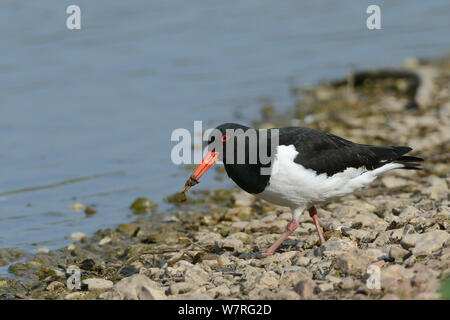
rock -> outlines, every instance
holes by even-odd
[[[297,300],[299,299],[299,295],[295,292],[287,289],[281,289],[281,290],[275,293],[274,294],[271,298],[275,300]]]
[[[279,282],[278,277],[275,272],[271,271],[267,271],[269,272],[263,272],[263,274],[256,279],[257,284],[256,285],[261,288],[270,288],[272,289],[277,287]]]
[[[92,215],[97,213],[97,212],[93,207],[89,206],[85,208],[85,211],[84,211],[86,215]]]
[[[404,279],[410,279],[414,275],[413,271],[409,269],[405,269],[402,265],[396,264],[384,268],[381,272],[381,288],[391,291],[395,291],[398,287],[400,281]]]
[[[420,215],[420,211],[416,208],[412,206],[408,206],[402,210],[399,216],[399,217],[408,221],[409,221],[414,218],[419,216]]]
[[[76,300],[81,298],[87,294],[84,292],[74,292],[69,294],[64,297],[65,300]]]
[[[90,291],[93,290],[104,290],[112,288],[114,284],[113,283],[112,281],[99,278],[90,278],[88,279],[82,280],[82,284],[86,285],[88,290]]]
[[[171,296],[170,295],[169,300],[212,300],[211,296],[210,296],[206,294],[195,294],[185,293],[187,294],[183,294]]]
[[[164,290],[159,284],[151,280],[147,277],[141,274],[135,274],[135,275],[125,278],[121,280],[113,286],[112,290],[101,296],[103,299],[120,300],[161,300],[166,299],[166,294],[165,296]]]
[[[71,206],[70,207],[71,210],[76,211],[82,211],[86,208],[85,207],[83,204],[79,203],[76,203]]]
[[[401,244],[403,248],[407,249],[411,248],[415,246],[420,237],[420,235],[418,234],[406,234],[402,236],[400,243]]]
[[[437,250],[441,249],[444,244],[449,238],[450,236],[448,232],[443,230],[434,230],[429,232],[422,234],[420,236],[417,240],[412,253],[417,256],[423,254],[430,254]]]
[[[313,296],[314,286],[314,282],[311,280],[301,280],[294,286],[294,291],[299,295],[301,299],[311,299]]]
[[[337,238],[331,238],[327,241],[317,249],[313,252],[317,255],[332,256],[337,255],[344,251],[348,251],[353,249],[356,248],[356,244],[352,241],[345,240]]]
[[[127,234],[131,236],[136,234],[139,229],[140,229],[138,224],[136,223],[126,223],[118,226],[116,230],[119,232],[121,232]]]
[[[212,232],[202,232],[204,233],[199,233],[196,235],[196,239],[199,245],[209,250],[220,246],[222,242],[222,237],[220,234]]]
[[[354,288],[358,287],[359,283],[354,278],[350,277],[345,277],[341,282],[339,286],[340,286],[341,289],[346,290],[354,289]]]
[[[343,235],[348,236],[353,240],[358,240],[362,242],[366,243],[374,241],[377,235],[377,233],[367,231],[363,230],[354,229],[345,227],[341,227],[341,231]]]
[[[353,220],[355,224],[360,224],[362,228],[366,229],[369,228],[374,228],[379,225],[387,225],[387,223],[383,220],[378,217],[378,216],[371,212],[363,212],[363,213],[356,215],[355,219]]]
[[[326,282],[328,283],[323,283],[319,285],[318,286],[318,290],[319,292],[323,292],[330,291],[334,289],[334,287],[332,283],[330,283]]]
[[[382,180],[383,184],[388,188],[392,188],[404,186],[408,184],[408,181],[402,178],[397,177],[393,176],[386,176],[382,178]]]
[[[244,221],[236,221],[238,222],[234,222],[230,227],[230,232],[233,233],[240,232],[246,229],[246,228],[249,223],[250,222]]]
[[[40,247],[42,248],[38,248],[37,252],[40,253],[49,253],[50,251],[51,250],[47,247]]]
[[[248,207],[252,206],[255,201],[255,197],[252,195],[246,192],[242,191],[238,191],[231,194],[234,200],[234,205],[237,206]]]
[[[231,293],[231,292],[227,285],[223,284],[219,286],[209,290],[207,292],[212,298],[223,297],[229,296]]]
[[[171,285],[170,286],[170,293],[173,295],[182,294],[186,293],[190,291],[194,288],[194,284],[193,283],[183,282],[178,282]]]
[[[434,178],[430,187],[424,189],[422,193],[429,195],[431,200],[442,200],[447,199],[449,193],[446,180],[438,178]]]
[[[222,248],[226,250],[232,250],[230,251],[240,252],[243,248],[243,243],[241,240],[237,239],[231,239],[227,238],[223,240],[222,244]]]
[[[148,198],[142,197],[140,197],[135,200],[130,207],[133,211],[133,213],[138,214],[151,214],[155,212],[157,208],[157,204]]]
[[[290,266],[286,267],[283,267],[283,272],[282,276],[280,280],[280,286],[283,286],[288,287],[293,286],[299,282],[300,280],[304,280],[311,279],[312,275],[310,271],[308,271],[305,267],[297,266]]]
[[[12,262],[16,261],[22,258],[25,254],[25,252],[21,250],[9,249],[0,249],[0,266],[5,266]]]
[[[81,269],[90,271],[94,269],[96,265],[96,263],[93,259],[89,258],[84,260],[83,260],[80,265],[80,267]]]
[[[303,256],[300,256],[295,259],[294,260],[294,264],[298,266],[306,267],[310,262],[311,260],[311,258]]]
[[[107,236],[103,238],[99,241],[99,245],[102,246],[107,244],[111,242],[113,240],[109,237]]]
[[[203,269],[198,265],[193,266],[195,267],[189,268],[187,269],[184,275],[184,281],[194,283],[198,286],[208,282],[209,280],[209,274]]]
[[[350,252],[344,252],[336,257],[333,263],[335,268],[345,274],[350,275],[360,275],[365,273],[367,268],[370,263],[370,258],[364,255],[360,251],[356,251]]]
[[[75,232],[71,234],[71,239],[77,241],[81,240],[82,238],[86,237],[86,234],[82,232]]]
[[[64,289],[65,287],[64,283],[63,283],[59,281],[54,281],[47,285],[46,290],[49,291],[57,291],[61,289]]]
[[[397,262],[401,262],[406,255],[409,254],[409,251],[402,248],[398,246],[392,246],[389,251],[389,257],[393,259]]]

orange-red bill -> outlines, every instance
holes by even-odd
[[[218,158],[219,152],[209,151],[204,158],[201,163],[191,175],[187,181],[186,182],[184,187],[182,191],[184,193],[188,191],[191,187],[199,183],[199,181],[198,181],[203,174],[218,160]]]

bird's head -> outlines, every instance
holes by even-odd
[[[210,132],[208,140],[208,151],[202,161],[191,175],[186,182],[184,187],[182,191],[184,193],[188,191],[191,187],[197,184],[199,179],[216,161],[220,159],[224,161],[225,157],[225,152],[227,143],[232,139],[234,139],[236,134],[237,133],[248,130],[250,128],[239,124],[231,123],[226,123],[218,126]]]

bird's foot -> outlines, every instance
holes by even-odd
[[[291,220],[287,226],[285,231],[281,236],[270,248],[267,249],[262,253],[271,255],[275,253],[275,252],[278,248],[297,227],[298,227],[299,223],[295,220]]]

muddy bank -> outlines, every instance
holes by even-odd
[[[357,193],[320,207],[318,212],[328,242],[320,247],[314,225],[307,214],[302,217],[299,227],[272,257],[261,254],[282,232],[291,218],[289,210],[266,203],[235,189],[193,193],[188,204],[181,204],[179,194],[167,198],[178,207],[178,211],[170,216],[145,208],[146,201],[141,199],[138,207],[145,214],[135,222],[121,225],[114,229],[100,230],[89,238],[81,234],[78,241],[63,249],[35,254],[22,261],[25,252],[0,249],[0,264],[10,264],[11,277],[0,279],[0,298],[7,299],[293,299],[441,299],[443,283],[450,275],[449,197],[450,119],[450,61],[449,57],[425,62],[409,58],[401,72],[368,72],[318,86],[292,90],[298,99],[291,116],[278,116],[275,107],[268,105],[263,108],[263,120],[254,124],[260,127],[287,125],[301,125],[328,131],[360,143],[392,145],[408,145],[414,148],[413,154],[426,158],[423,171],[393,171]],[[69,290],[67,283],[69,265],[81,269],[81,290]],[[380,270],[380,290],[367,287],[369,265]]]

